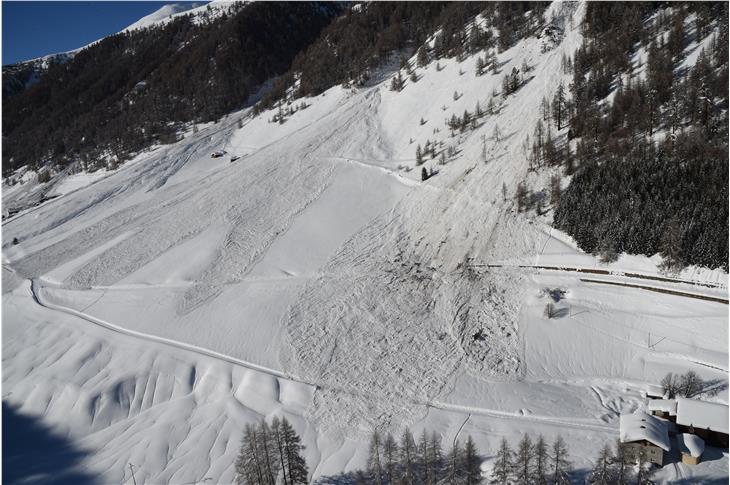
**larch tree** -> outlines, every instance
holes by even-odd
[[[368,461],[368,466],[370,474],[374,479],[376,485],[382,485],[382,470],[380,453],[381,455],[381,439],[378,431],[374,430],[371,438]]]
[[[514,457],[513,469],[515,481],[518,483],[530,483],[532,474],[533,454],[533,446],[529,435],[525,433],[523,437],[520,441]]]
[[[284,451],[287,471],[289,479],[291,485],[305,485],[309,483],[309,471],[305,460],[301,453],[305,448],[301,443],[301,439],[286,418],[283,418],[281,424],[281,431],[284,447]]]
[[[598,458],[590,475],[589,483],[597,485],[613,485],[616,481],[616,476],[613,465],[614,457],[609,445],[605,445],[600,452]]]
[[[463,452],[457,439],[454,441],[448,455],[447,460],[448,473],[447,475],[448,483],[455,485],[463,485]]]
[[[565,103],[566,105],[565,90],[561,81],[558,87],[553,100],[552,104],[552,108],[553,120],[555,121],[557,129],[559,130],[563,127],[562,122],[565,116]]]
[[[547,445],[543,436],[540,435],[534,445],[533,450],[533,458],[531,474],[531,481],[536,485],[547,485],[548,482],[547,477],[547,471],[549,458],[548,454]]]
[[[571,465],[567,458],[568,456],[568,451],[565,442],[559,434],[553,444],[551,453],[553,482],[556,485],[568,485],[571,483],[570,479]]]
[[[387,483],[391,485],[395,484],[397,475],[397,466],[399,450],[396,441],[391,433],[388,433],[385,438],[383,445],[383,456],[385,471],[387,479]]]
[[[429,444],[432,463],[432,474],[435,478],[436,482],[440,481],[443,475],[444,469],[444,460],[440,436],[436,432],[432,432],[430,442]]]
[[[272,420],[271,430],[273,435],[276,446],[279,459],[278,461],[281,469],[284,485],[290,485],[291,481],[289,480],[286,468],[286,464],[283,438],[281,428],[281,423],[278,417],[274,417]]]
[[[401,438],[400,453],[400,457],[399,461],[401,465],[402,469],[401,475],[402,477],[401,483],[404,485],[413,485],[415,482],[414,472],[416,455],[416,447],[413,436],[409,429],[405,429]]]
[[[509,485],[512,474],[512,463],[513,453],[505,437],[503,438],[497,453],[495,462],[490,481],[490,484],[497,485]]]

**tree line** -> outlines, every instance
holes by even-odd
[[[484,459],[471,436],[461,441],[454,439],[447,451],[443,450],[441,435],[425,430],[416,438],[407,427],[397,440],[392,434],[375,430],[370,437],[366,467],[334,477],[319,478],[318,482],[327,483],[334,481],[359,485],[568,485],[579,481],[597,485],[651,485],[655,469],[644,450],[628,451],[628,445],[617,440],[613,447],[607,444],[601,448],[591,470],[586,473],[577,473],[570,460],[568,446],[560,434],[550,443],[540,434],[535,440],[526,432],[513,449],[506,438],[502,439],[492,459],[491,472],[485,473],[482,467]],[[309,471],[302,453],[304,449],[300,438],[286,418],[275,417],[269,426],[265,421],[246,425],[239,453],[235,463],[236,483],[242,485],[295,485],[309,483]]]
[[[304,485],[308,483],[309,473],[306,462],[302,455],[304,447],[299,436],[285,417],[281,419],[274,417],[270,425],[263,421],[256,425],[247,424],[244,433],[239,453],[235,463],[236,483],[240,485]]]

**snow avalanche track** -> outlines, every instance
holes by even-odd
[[[273,111],[252,118],[246,110],[189,134],[179,143],[152,148],[107,176],[18,215],[3,224],[3,400],[60,431],[88,454],[80,465],[106,482],[125,482],[130,462],[144,483],[232,482],[235,454],[245,424],[276,415],[287,415],[304,440],[308,465],[316,478],[351,470],[364,465],[368,433],[377,425],[396,433],[406,426],[440,432],[445,443],[469,433],[489,458],[504,435],[513,441],[523,432],[565,436],[577,467],[587,467],[599,447],[616,437],[619,413],[642,407],[641,389],[670,371],[693,369],[706,378],[727,382],[726,305],[579,281],[581,275],[516,266],[541,265],[597,267],[592,257],[579,252],[569,237],[547,229],[544,222],[515,213],[511,195],[529,168],[521,145],[537,122],[540,101],[568,78],[559,66],[563,54],[571,55],[582,40],[579,27],[584,5],[565,2],[547,10],[564,20],[565,35],[557,45],[543,53],[543,39],[528,38],[499,55],[500,75],[474,76],[475,56],[417,69],[421,78],[398,93],[388,90],[389,80],[358,91],[336,87],[312,99],[283,124],[269,123]],[[486,104],[504,76],[524,61],[532,66],[526,85],[506,99],[475,129],[450,137],[442,119]],[[414,149],[428,139],[443,141],[459,150],[445,165],[426,160],[439,174],[422,183]],[[542,317],[547,287],[567,290],[553,321]],[[621,258],[611,270],[652,274],[652,260]],[[691,277],[727,286],[727,275],[697,273]],[[211,159],[216,150],[227,150],[224,157]],[[488,162],[481,161],[483,139]],[[492,138],[497,124],[503,136]],[[727,402],[727,390],[716,397]]]

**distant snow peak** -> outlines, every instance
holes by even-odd
[[[127,27],[124,31],[130,31],[151,26],[166,20],[172,16],[182,13],[187,12],[191,10],[205,5],[208,2],[182,2],[167,4],[154,12],[140,19]]]

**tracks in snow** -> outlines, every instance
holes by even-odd
[[[31,280],[31,293],[34,301],[39,305],[45,308],[65,313],[84,320],[88,322],[114,332],[152,342],[196,353],[208,357],[220,360],[239,366],[244,367],[277,377],[317,387],[317,385],[287,373],[252,363],[210,350],[193,345],[149,334],[127,329],[65,306],[47,302],[41,295],[42,286],[39,280],[35,278]]]
[[[65,306],[49,302],[43,298],[41,291],[43,287],[38,278],[32,278],[30,282],[31,296],[38,305],[48,309],[68,314],[110,331],[150,342],[156,343],[194,353],[291,381],[311,386],[318,390],[324,388],[319,383],[308,381],[283,371],[273,369],[190,344],[145,333],[127,329]],[[412,400],[412,404],[435,408],[445,411],[466,414],[467,418],[462,425],[462,429],[472,415],[492,417],[500,419],[506,419],[537,422],[555,426],[604,432],[615,432],[615,427],[586,423],[578,423],[562,418],[555,418],[547,416],[525,415],[511,412],[452,404],[436,401],[424,401]],[[354,391],[341,387],[336,390],[341,393],[359,395],[358,391]],[[367,399],[366,394],[360,397]]]
[[[617,427],[588,423],[581,423],[562,418],[555,418],[547,416],[523,414],[519,414],[510,412],[460,405],[444,403],[437,401],[433,401],[425,405],[446,411],[459,412],[465,414],[492,417],[502,419],[512,419],[529,421],[570,428],[603,432],[615,432]]]

